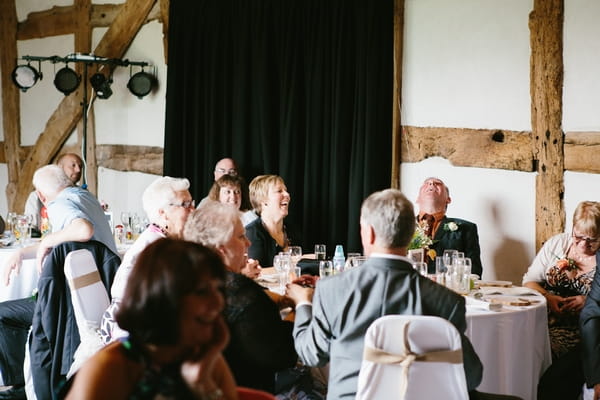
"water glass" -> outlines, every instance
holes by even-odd
[[[420,261],[422,262],[414,262],[413,264],[413,268],[419,272],[422,276],[427,276],[427,263]]]
[[[293,270],[293,279],[298,279],[301,275],[301,267],[294,267]]]
[[[292,263],[294,267],[302,257],[302,247],[300,246],[290,246],[289,245],[288,250],[290,254]]]
[[[16,220],[16,228],[18,232],[18,237],[20,247],[26,247],[29,238],[30,230],[30,221],[28,216],[24,215],[17,215]]]
[[[315,244],[315,256],[317,260],[326,260],[326,245],[324,244]]]
[[[290,265],[291,261],[288,254],[282,253],[277,254],[279,255],[274,256],[273,265],[278,274],[279,280],[279,293],[284,293],[286,285],[290,282],[289,281]]]
[[[333,262],[330,260],[321,260],[319,263],[319,276],[322,278],[333,275]]]
[[[360,266],[367,260],[367,257],[365,256],[359,255],[361,256],[357,256],[353,257],[351,266],[352,268]]]
[[[346,269],[350,269],[354,266],[353,263],[354,258],[361,256],[361,254],[359,253],[353,253],[349,252],[348,254],[347,252],[347,256],[344,268],[346,271]]]
[[[444,261],[444,257],[442,256],[437,256],[435,262],[435,278],[436,282],[442,285],[445,285],[445,278],[447,271],[447,267]]]

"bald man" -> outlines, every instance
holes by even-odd
[[[216,181],[224,175],[226,174],[234,176],[238,175],[238,170],[237,166],[235,162],[232,158],[224,158],[219,160],[215,166],[214,175],[214,180]]]
[[[83,169],[83,161],[76,153],[63,153],[56,161],[56,165],[62,168],[62,169],[74,185],[77,185],[81,178]],[[40,234],[40,228],[41,218],[40,213],[43,206],[35,191],[33,191],[29,195],[25,205],[25,215],[33,215],[32,228],[32,232]]]

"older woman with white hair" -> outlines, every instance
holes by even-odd
[[[120,329],[116,323],[114,317],[124,293],[127,281],[138,256],[149,244],[161,238],[182,238],[184,226],[190,213],[194,208],[194,202],[189,191],[190,184],[187,178],[176,178],[165,176],[155,180],[146,188],[142,196],[142,205],[150,223],[126,253],[115,277],[111,290],[112,303],[104,314],[101,326],[101,335],[104,342],[108,343],[120,337],[126,336],[126,332]]]
[[[292,333],[293,323],[282,320],[277,305],[257,283],[240,273],[246,263],[247,257],[246,253],[250,244],[247,238],[237,210],[227,205],[212,201],[204,204],[190,215],[184,230],[184,239],[215,249],[222,257],[227,269],[225,289],[226,305],[224,314],[231,336],[230,341],[223,353],[238,385],[249,387],[275,393],[275,372],[294,366],[297,360]]]

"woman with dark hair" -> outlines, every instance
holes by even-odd
[[[245,226],[257,218],[256,214],[252,209],[249,198],[248,188],[243,178],[239,176],[229,175],[225,174],[215,181],[209,192],[208,197],[210,200],[217,201],[224,204],[229,204],[233,206],[241,212],[241,216],[242,224]]]
[[[71,399],[212,399],[237,399],[235,383],[230,371],[221,354],[230,337],[221,314],[225,303],[222,292],[225,275],[224,265],[219,255],[206,247],[198,244],[165,238],[153,242],[139,256],[132,271],[119,309],[116,314],[118,324],[129,332],[129,336],[105,347],[88,360],[75,376],[66,398]]]

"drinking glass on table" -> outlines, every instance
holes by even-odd
[[[422,261],[418,261],[413,263],[413,268],[419,272],[422,276],[427,276],[427,263],[426,263]]]
[[[319,276],[322,278],[332,275],[333,275],[333,262],[330,260],[321,260],[319,263]]]
[[[18,231],[19,235],[18,237],[19,241],[19,245],[22,247],[26,247],[28,239],[30,225],[30,221],[27,215],[18,215],[16,219],[16,227]]]
[[[125,212],[121,212],[120,217],[124,229],[124,233],[125,241],[129,243],[132,237],[131,232],[131,213],[129,212],[123,211]]]
[[[353,262],[355,258],[361,256],[361,254],[359,253],[348,252],[344,268],[345,270],[353,268],[355,266]]]
[[[302,257],[302,247],[300,246],[289,246],[288,249],[291,257],[291,261],[294,268],[298,262]]]
[[[446,275],[448,269],[444,261],[444,257],[442,256],[437,256],[435,262],[435,269],[436,267],[435,274],[435,279],[437,283],[441,285],[445,285],[445,281]]]
[[[325,260],[326,258],[326,245],[324,244],[315,244],[315,256],[317,260]]]
[[[278,279],[279,284],[278,293],[282,293],[285,291],[285,287],[288,282],[289,273],[289,269],[286,258],[283,253],[278,253],[280,254],[274,256],[273,265],[277,273]]]

